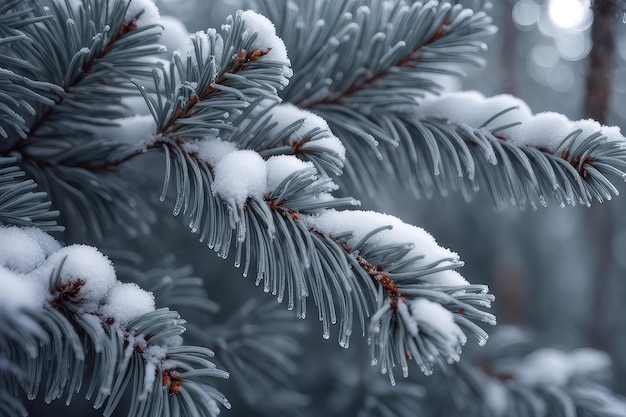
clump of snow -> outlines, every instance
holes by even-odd
[[[511,130],[507,136],[510,141],[521,146],[531,146],[539,148],[543,147],[553,152],[557,149],[559,145],[574,129],[570,120],[562,114],[551,112],[544,112],[535,115],[522,126]]]
[[[480,127],[496,114],[508,108],[518,107],[500,116],[490,123],[488,127],[494,128],[528,120],[532,114],[527,104],[519,98],[505,94],[487,98],[481,93],[474,91],[463,91],[461,92],[452,92],[429,98],[420,103],[417,114],[421,118],[436,118],[449,120],[459,124],[463,123],[476,128]]]
[[[0,313],[12,314],[24,308],[37,308],[43,304],[42,292],[35,283],[29,280],[24,276],[17,273],[1,265],[0,266]]]
[[[245,205],[247,198],[262,198],[267,188],[267,171],[266,164],[262,157],[256,152],[248,150],[238,150],[228,154],[221,159],[214,167],[215,175],[213,186],[213,191],[233,207],[237,208],[241,208]]]
[[[130,21],[136,18],[141,13],[136,22],[138,26],[145,26],[153,24],[160,24],[160,16],[157,5],[151,0],[130,0],[125,17],[125,21]]]
[[[460,357],[459,347],[466,343],[467,337],[455,321],[452,313],[440,304],[423,298],[418,298],[410,302],[410,311],[412,316],[417,323],[417,327],[427,325],[438,332],[445,340],[448,347],[447,356],[451,359],[457,361]]]
[[[274,191],[280,184],[283,180],[296,171],[314,168],[313,163],[303,161],[292,155],[278,155],[270,157],[267,161],[267,191],[270,192]]]
[[[576,376],[588,374],[605,370],[610,367],[611,360],[606,353],[591,349],[581,349],[568,353],[552,348],[544,348],[536,351],[530,354],[519,363],[505,368],[515,375],[516,379],[523,383],[531,385],[556,385],[562,387],[566,385],[570,379]]]
[[[436,97],[430,97],[421,102],[415,115],[420,118],[434,118],[443,119],[461,125],[465,125],[475,128],[483,127],[489,130],[496,129],[495,133],[520,146],[530,146],[551,152],[555,152],[566,137],[577,130],[581,130],[580,137],[585,138],[595,133],[599,132],[611,142],[623,142],[626,146],[626,140],[617,126],[603,126],[599,123],[591,119],[572,121],[563,115],[552,112],[544,112],[533,115],[527,104],[518,98],[510,95],[502,95],[486,98],[480,93],[473,91],[446,93]],[[503,111],[514,106],[518,108],[506,112],[490,121],[494,116]],[[513,123],[522,123],[503,129],[498,129]]]
[[[159,43],[164,44],[167,50],[172,52],[178,50],[182,50],[187,44],[189,35],[189,32],[184,23],[179,19],[173,16],[161,16],[160,22],[164,29],[161,37]]]
[[[306,149],[307,147],[314,146],[325,148],[334,153],[343,161],[345,160],[345,148],[341,142],[331,131],[326,121],[319,116],[311,112],[301,109],[290,103],[282,103],[273,107],[270,111],[272,117],[272,121],[278,123],[273,130],[278,133],[294,123],[303,120],[301,125],[289,138],[292,144],[295,140],[309,139],[305,136],[315,129],[328,132],[326,136],[322,136],[315,140],[311,140],[301,145],[301,149]]]
[[[92,246],[76,244],[62,248],[50,256],[47,260],[36,272],[42,282],[46,284],[54,269],[63,263],[60,273],[60,285],[66,285],[80,281],[84,281],[78,290],[77,297],[87,304],[98,303],[117,282],[115,270],[109,259]]]
[[[260,57],[259,59],[270,60],[284,63],[286,65],[290,65],[285,44],[282,39],[277,36],[274,24],[266,17],[252,10],[242,11],[242,18],[244,25],[244,31],[251,35],[256,32],[256,37],[250,46],[254,50],[259,50],[264,52],[269,51],[266,55]]]
[[[612,142],[617,141],[625,142],[626,140],[622,135],[620,127],[616,126],[603,126],[598,122],[592,119],[584,119],[572,122],[572,131],[580,129],[583,131],[580,133],[581,137],[585,138],[589,136],[598,132],[607,137],[607,140]]]
[[[137,284],[131,283],[120,283],[111,288],[105,298],[105,303],[100,310],[103,317],[107,319],[111,318],[122,326],[140,316],[155,310],[155,300],[153,294],[142,289]]]
[[[188,140],[183,145],[183,149],[187,152],[196,154],[198,158],[208,163],[209,165],[214,166],[225,156],[235,151],[237,146],[233,143],[228,141],[224,141],[217,138],[204,138],[202,139]]]
[[[372,211],[354,211],[348,210],[342,211],[328,210],[319,215],[308,216],[304,219],[310,227],[332,236],[339,236],[351,233],[351,237],[347,241],[348,245],[354,245],[361,241],[365,236],[375,229],[386,226],[392,226],[391,230],[382,230],[369,238],[367,243],[376,246],[382,246],[394,244],[409,244],[413,246],[406,256],[408,258],[422,256],[422,258],[414,261],[411,265],[421,267],[441,261],[438,266],[450,265],[451,261],[457,261],[459,257],[453,252],[438,245],[435,239],[427,232],[421,228],[404,223],[396,217]],[[450,269],[421,276],[420,279],[429,283],[442,286],[461,286],[469,284],[460,274]]]
[[[61,244],[58,241],[48,234],[42,231],[41,229],[33,227],[28,227],[20,229],[23,233],[37,243],[37,244],[43,251],[46,257],[57,251],[61,248]]]
[[[19,273],[29,273],[43,263],[46,257],[46,253],[40,245],[37,240],[32,238],[20,228],[15,226],[8,227],[0,227],[0,265]]]

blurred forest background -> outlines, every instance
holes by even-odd
[[[613,359],[618,392],[626,394],[626,327],[622,316],[626,294],[626,184],[618,185],[622,196],[592,207],[559,208],[554,202],[547,207],[523,212],[514,207],[496,211],[487,195],[479,193],[470,204],[459,195],[416,201],[400,185],[388,194],[362,199],[364,208],[385,211],[431,232],[441,245],[456,250],[467,265],[461,270],[471,283],[488,283],[497,298],[494,309],[500,325],[517,325],[530,331],[532,345],[557,347],[567,351],[583,346],[594,347],[608,352]],[[592,45],[593,12],[589,2],[574,0],[494,0],[491,14],[500,32],[488,40],[487,68],[468,71],[467,79],[449,84],[452,89],[477,90],[487,95],[511,93],[525,100],[534,112],[557,111],[572,119],[594,117],[609,125],[617,125],[626,131],[626,25],[621,1],[615,1],[616,9],[604,20],[613,28],[614,54],[609,66],[610,84],[607,110],[592,114],[586,103],[600,87],[587,87],[588,78],[599,81],[604,74],[596,70],[590,75],[590,58],[593,48],[605,48],[608,44]],[[245,278],[228,262],[211,255],[189,233],[177,233],[181,223],[163,215],[162,242],[155,242],[147,257],[162,261],[165,254],[174,253],[177,264],[194,264],[195,274],[206,279],[208,295],[222,306],[214,322],[228,318],[248,297],[274,302],[254,286],[251,278]],[[339,381],[349,379],[344,359],[362,355],[363,369],[368,362],[366,344],[355,340],[349,350],[340,349],[334,340],[321,340],[321,327],[314,316],[304,322],[293,321],[308,328],[301,341],[305,347],[297,380],[300,388],[315,386],[328,401],[333,401],[332,393]],[[183,21],[190,32],[220,25],[228,14],[245,5],[241,0],[157,0],[161,14],[175,16]],[[225,389],[232,403],[237,404],[237,394]],[[599,59],[611,57],[603,49]],[[320,378],[328,378],[328,384],[320,383]],[[298,396],[291,396],[289,401],[298,401]],[[165,222],[173,222],[169,229]]]

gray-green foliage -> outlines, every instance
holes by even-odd
[[[498,204],[534,205],[553,195],[559,203],[588,204],[617,193],[608,176],[624,176],[626,153],[622,144],[609,142],[601,131],[585,138],[573,131],[553,153],[500,140],[497,119],[511,109],[499,109],[484,126],[461,126],[449,120],[417,120],[411,112],[425,96],[443,90],[431,75],[459,76],[464,65],[482,66],[483,38],[495,31],[483,1],[416,2],[365,0],[260,1],[259,10],[270,18],[287,47],[290,61],[266,58],[274,43],[258,49],[255,42],[268,36],[248,28],[243,12],[236,12],[218,29],[195,36],[164,64],[158,21],[140,25],[142,12],[128,16],[128,0],[29,1],[0,4],[0,224],[67,232],[66,239],[114,246],[111,257],[133,250],[120,236],[136,236],[145,242],[159,236],[157,198],[168,203],[181,231],[186,228],[223,258],[230,258],[268,292],[304,319],[312,299],[326,339],[336,325],[339,344],[347,349],[355,332],[367,337],[372,361],[395,383],[395,367],[407,378],[411,360],[427,375],[438,367],[471,387],[476,369],[456,372],[449,364],[458,359],[460,344],[435,323],[417,322],[411,309],[416,299],[439,305],[444,317],[483,344],[488,335],[477,323],[495,324],[495,318],[485,310],[494,298],[482,284],[434,284],[429,278],[462,266],[456,255],[430,255],[437,244],[401,237],[388,243],[391,226],[368,227],[361,240],[351,242],[361,225],[340,233],[320,229],[314,221],[319,216],[359,205],[352,197],[333,197],[338,182],[344,190],[381,192],[392,176],[401,177],[416,196],[459,190],[468,197],[482,186]],[[298,368],[300,325],[287,311],[249,302],[220,325],[213,318],[217,307],[188,269],[167,265],[152,269],[119,259],[118,276],[153,291],[158,308],[122,326],[90,312],[61,283],[63,261],[52,274],[44,307],[10,315],[0,308],[0,411],[11,416],[26,415],[20,398],[49,401],[81,393],[106,415],[153,416],[213,416],[230,404],[214,386],[231,372],[245,402],[260,413],[299,414],[311,402],[288,385]],[[281,155],[295,156],[311,165],[290,173],[272,189],[248,196],[244,204],[234,204],[215,188],[217,164],[196,147],[217,138],[241,151],[251,151],[265,159]],[[385,381],[368,382],[370,374],[343,376],[363,388],[328,406],[331,414],[354,412],[361,416],[410,416],[428,397],[417,384],[400,382],[396,390]],[[132,137],[134,126],[120,122],[129,114],[128,97],[142,97],[155,125],[141,144],[115,139],[113,132]],[[566,389],[554,394],[568,417],[581,392]],[[284,125],[282,101],[298,107],[300,116]],[[313,113],[329,123],[302,131]],[[551,397],[533,392],[527,403],[548,403]],[[186,331],[197,346],[171,342]],[[150,350],[159,351],[160,363],[151,363]],[[537,406],[524,415],[540,415],[545,406]],[[159,155],[164,163],[154,165],[148,154]]]

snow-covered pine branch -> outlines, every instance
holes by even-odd
[[[127,110],[121,103],[121,97],[136,89],[128,78],[146,79],[151,76],[156,56],[164,50],[158,43],[161,30],[155,19],[159,16],[151,1],[143,4],[152,4],[152,18],[146,18],[151,14],[130,7],[127,0],[114,0],[106,2],[53,2],[47,7],[34,1],[12,2],[1,8],[9,18],[13,14],[31,16],[19,25],[20,39],[0,46],[0,51],[8,65],[3,71],[12,71],[8,78],[3,77],[2,85],[9,83],[9,87],[0,94],[3,109],[14,108],[19,117],[13,117],[13,131],[0,143],[0,149],[7,152],[17,159],[16,165],[48,192],[51,200],[60,209],[62,221],[78,218],[83,220],[83,226],[98,234],[116,224],[131,230],[145,230],[151,217],[149,206],[138,199],[138,193],[133,182],[121,181],[105,172],[106,168],[135,150],[114,142],[105,143],[94,134],[94,126],[108,126],[115,119],[126,115]],[[139,206],[147,216],[126,216],[119,213],[131,213]],[[23,126],[14,124],[24,119]],[[89,176],[89,181],[78,179]]]
[[[259,45],[260,51],[281,49],[282,41],[265,33],[268,22],[248,12],[237,15],[226,28],[228,41],[215,32],[209,31],[204,42],[199,33],[191,36],[194,54],[190,52],[185,63],[176,54],[168,75],[156,81],[164,85],[164,98],[145,95],[158,126],[154,141],[147,148],[162,147],[166,156],[165,186],[161,198],[165,199],[170,178],[176,176],[175,216],[182,212],[190,218],[190,229],[225,259],[234,245],[235,266],[244,265],[244,277],[249,274],[251,260],[256,258],[256,282],[283,300],[303,318],[306,313],[306,299],[311,294],[318,308],[325,338],[330,337],[330,324],[340,323],[340,345],[348,347],[355,308],[365,331],[365,318],[376,301],[379,312],[372,326],[373,354],[393,380],[391,367],[401,363],[404,376],[408,374],[406,359],[393,350],[392,345],[403,344],[425,372],[430,373],[434,364],[458,360],[460,347],[467,339],[447,309],[431,306],[429,299],[445,304],[446,308],[494,324],[494,318],[475,307],[488,307],[492,298],[483,286],[471,286],[457,274],[440,272],[460,265],[452,253],[429,257],[424,264],[417,260],[437,246],[433,239],[413,241],[409,235],[426,233],[416,228],[407,230],[399,220],[373,214],[362,224],[371,235],[381,234],[384,228],[394,225],[401,230],[394,242],[369,248],[373,260],[353,256],[350,244],[342,239],[355,231],[356,223],[342,230],[338,241],[334,236],[335,230],[312,220],[310,216],[330,217],[330,209],[348,207],[357,203],[349,198],[334,198],[330,193],[337,188],[329,177],[320,175],[299,149],[304,139],[312,144],[311,134],[322,144],[316,151],[330,154],[335,173],[340,170],[345,150],[320,118],[289,106],[266,106],[262,101],[282,86],[258,83],[256,88],[248,87],[266,64],[280,76],[288,72],[289,61],[267,61],[244,48],[228,46],[234,41],[245,42],[251,34],[242,32],[247,18],[259,22],[267,44]],[[388,266],[401,269],[412,302],[408,308],[404,297],[384,270]],[[437,310],[445,329],[432,322],[419,331],[418,322],[426,323],[419,311],[421,306]],[[456,320],[482,342],[487,334],[464,316]],[[434,282],[419,279],[432,273],[455,278]],[[244,99],[252,93],[263,100],[251,105]],[[228,61],[218,47],[242,53],[230,54],[232,61]],[[257,152],[249,148],[275,153],[267,161]],[[359,212],[344,212],[340,215],[360,219]],[[245,117],[230,118],[234,109],[238,109]],[[410,245],[417,245],[417,254],[406,250]],[[277,155],[277,145],[281,145],[286,155]],[[431,342],[424,343],[421,337],[431,337]],[[233,78],[240,84],[227,85]],[[255,113],[261,117],[261,122],[255,122]],[[217,56],[223,64],[217,68]],[[401,318],[404,325],[395,325]],[[218,106],[233,103],[227,108]]]
[[[219,405],[230,407],[226,399],[210,385],[210,378],[228,378],[227,373],[216,368],[209,360],[214,354],[208,348],[183,345],[180,335],[185,331],[184,322],[174,310],[155,309],[154,296],[133,283],[118,282],[111,262],[94,248],[83,245],[62,246],[54,239],[37,228],[0,227],[0,337],[0,368],[4,369],[0,378],[0,385],[3,389],[0,403],[5,402],[11,415],[23,415],[21,406],[4,398],[6,392],[19,397],[22,388],[30,400],[42,394],[46,403],[66,395],[68,404],[82,387],[86,368],[91,368],[91,379],[85,394],[107,416],[112,415],[122,397],[130,394],[133,399],[127,416],[170,414],[178,416],[215,415],[219,413]],[[12,377],[22,382],[20,386],[11,383]]]
[[[281,94],[282,99],[319,115],[327,121],[331,129],[341,140],[347,150],[346,177],[342,183],[373,193],[372,183],[380,183],[380,167],[391,173],[400,175],[386,154],[398,151],[404,128],[394,126],[393,122],[397,120],[394,111],[400,108],[415,106],[416,100],[426,94],[439,92],[444,88],[433,80],[433,75],[464,75],[455,68],[461,64],[480,66],[484,62],[480,55],[486,49],[483,39],[495,31],[490,18],[482,11],[475,12],[453,2],[420,2],[350,1],[334,2],[322,0],[310,1],[285,0],[280,2],[260,1],[261,10],[277,23],[277,33],[286,41],[294,73],[290,83]]]
[[[528,335],[515,328],[505,328],[495,334],[490,347],[474,355],[472,363],[459,363],[450,368],[451,375],[442,391],[434,394],[446,398],[450,389],[462,396],[470,396],[474,399],[469,403],[462,401],[446,401],[441,413],[454,415],[461,412],[469,417],[479,417],[570,416],[617,417],[626,414],[626,399],[609,390],[611,375],[611,360],[606,353],[586,347],[569,352],[553,348],[530,349]]]
[[[581,204],[589,206],[592,200],[605,201],[620,193],[610,180],[626,177],[626,140],[618,127],[603,126],[592,120],[571,121],[561,114],[549,112],[532,114],[525,102],[513,96],[503,95],[486,98],[480,93],[469,91],[442,95],[424,100],[413,111],[402,117],[410,137],[405,138],[407,145],[421,150],[419,159],[397,157],[397,162],[414,171],[412,178],[421,178],[427,193],[432,193],[432,188],[445,190],[461,188],[469,196],[472,189],[485,188],[498,206],[503,206],[510,202],[521,207],[547,205],[549,196],[553,196],[560,206]],[[430,169],[435,175],[425,174]]]

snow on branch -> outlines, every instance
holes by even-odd
[[[412,112],[413,122],[403,118],[410,127],[413,145],[429,148],[430,158],[428,165],[437,173],[452,183],[454,176],[466,176],[473,189],[484,185],[500,206],[510,201],[523,207],[529,204],[535,208],[537,202],[545,206],[548,195],[553,195],[561,206],[579,204],[590,205],[592,200],[608,200],[619,193],[609,178],[617,176],[623,179],[626,175],[626,141],[618,127],[603,126],[592,120],[569,121],[565,116],[550,112],[533,115],[526,104],[519,99],[508,95],[503,95],[487,98],[476,92],[459,92],[425,100]],[[459,151],[452,151],[448,143],[454,143]]]
[[[129,230],[146,229],[147,221],[140,219],[124,222],[138,206],[145,210],[147,220],[151,217],[151,210],[137,198],[132,185],[101,174],[134,151],[129,146],[100,140],[96,135],[94,126],[109,126],[112,120],[127,116],[127,110],[120,102],[121,98],[135,87],[128,78],[146,79],[151,76],[155,58],[164,49],[157,43],[161,30],[154,20],[137,22],[141,10],[151,7],[144,1],[134,16],[126,16],[128,0],[99,1],[87,0],[79,2],[52,2],[49,7],[42,7],[30,2],[21,2],[32,6],[32,20],[27,16],[19,27],[24,40],[19,42],[20,47],[4,48],[0,52],[7,67],[1,84],[7,84],[0,94],[0,103],[5,102],[15,112],[12,123],[3,124],[6,139],[2,144],[2,154],[13,155],[17,160],[16,165],[39,185],[65,216],[76,217],[97,234],[102,232],[102,225],[139,223],[136,228],[130,225]],[[0,121],[7,116],[0,112]]]
[[[260,97],[278,101],[277,92],[286,85],[291,74],[290,64],[283,41],[274,33],[273,25],[264,17],[253,11],[238,12],[234,17],[230,16],[220,32],[212,29],[190,35],[185,57],[181,52],[175,52],[169,70],[154,71],[156,98],[148,94],[142,86],[138,85],[157,124],[157,132],[162,135],[215,136],[219,129],[228,129],[228,119],[241,115],[249,104]]]
[[[433,1],[421,2],[369,2],[363,1],[343,2],[338,6],[331,1],[319,0],[309,2],[287,0],[277,6],[268,1],[261,1],[262,9],[274,22],[279,22],[278,33],[286,40],[294,71],[293,80],[281,96],[301,107],[325,113],[334,111],[340,104],[348,113],[367,114],[396,105],[414,103],[414,97],[430,90],[437,90],[438,86],[425,79],[424,74],[433,70],[438,62],[449,61],[450,54],[455,54],[455,62],[481,66],[483,60],[477,57],[486,47],[479,39],[494,32],[491,20],[482,12],[474,12],[460,4]]]
[[[483,343],[488,335],[471,320],[495,323],[494,317],[480,309],[489,307],[493,298],[484,286],[472,286],[453,269],[462,265],[456,254],[439,247],[431,236],[421,229],[407,225],[393,217],[371,212],[345,211],[336,212],[331,209],[349,207],[357,203],[349,198],[334,198],[331,193],[337,187],[330,178],[320,175],[312,164],[291,155],[274,155],[266,161],[253,150],[235,150],[230,152],[216,140],[209,140],[207,150],[226,151],[223,157],[201,157],[202,152],[188,153],[195,148],[161,138],[167,161],[166,186],[173,174],[177,177],[177,199],[173,213],[187,213],[191,230],[225,259],[233,249],[235,265],[244,267],[243,276],[256,269],[256,283],[282,300],[302,318],[307,314],[306,299],[312,296],[317,307],[325,338],[330,338],[330,325],[339,323],[339,344],[348,347],[355,314],[359,317],[363,331],[368,327],[372,341],[372,354],[394,381],[391,367],[401,364],[404,376],[408,373],[407,358],[398,356],[393,347],[400,343],[425,373],[431,373],[434,365],[458,360],[460,348],[466,339],[463,329]],[[372,306],[378,309],[369,327],[364,324]],[[256,267],[250,265],[256,258]]]
[[[453,401],[447,402],[442,412],[453,415],[460,412],[470,417],[498,417],[590,415],[601,417],[617,417],[626,413],[626,400],[609,390],[611,361],[607,354],[593,349],[583,348],[570,352],[549,348],[530,350],[527,342],[520,339],[520,332],[515,329],[509,329],[495,334],[491,349],[482,350],[474,360],[474,364],[460,363],[450,368],[451,376],[444,392],[433,394],[448,398],[450,388],[462,395],[472,394],[474,401],[462,405]]]
[[[377,299],[377,311],[372,317],[369,329],[373,362],[380,364],[383,373],[389,372],[390,380],[394,382],[392,367],[401,366],[403,375],[408,376],[408,360],[414,359],[424,373],[431,374],[434,364],[451,363],[460,360],[460,352],[467,339],[461,327],[477,338],[480,344],[485,344],[487,337],[486,333],[472,323],[467,318],[495,324],[495,317],[479,309],[491,306],[492,297],[484,286],[471,286],[454,268],[462,266],[457,254],[439,246],[431,235],[420,228],[406,224],[394,217],[374,212],[348,211],[326,211],[319,215],[307,217],[307,222],[311,228],[334,237],[357,265],[360,277],[372,279],[384,296]],[[397,346],[403,346],[402,354],[397,353]]]
[[[160,415],[167,411],[172,416],[216,416],[219,412],[218,404],[230,408],[226,399],[207,382],[206,378],[225,378],[229,374],[218,369],[207,359],[214,355],[209,349],[182,345],[183,322],[176,312],[165,309],[155,310],[154,296],[135,284],[118,282],[112,263],[93,247],[82,245],[61,246],[52,237],[35,228],[0,227],[0,315],[3,319],[0,325],[0,359],[8,359],[13,374],[25,377],[23,386],[27,396],[33,398],[40,394],[40,384],[44,384],[43,396],[46,403],[68,394],[68,402],[80,389],[84,368],[92,368],[92,378],[87,390],[87,398],[93,398],[95,408],[104,407],[104,415],[110,415],[118,405],[130,379],[144,381],[131,389],[134,400],[127,415]],[[35,378],[32,374],[43,369],[49,374],[47,378]],[[11,375],[2,374],[0,385],[4,384]],[[92,357],[86,355],[85,348],[94,353]]]

